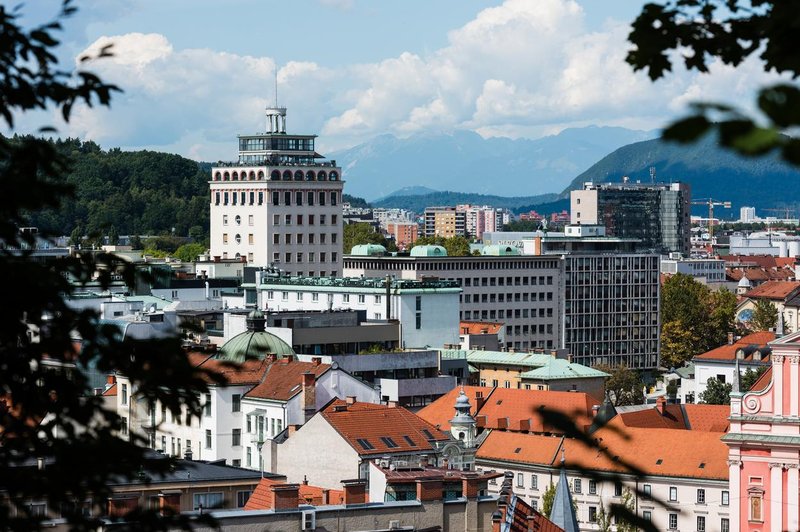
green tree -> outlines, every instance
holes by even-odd
[[[544,516],[549,516],[551,512],[555,496],[556,488],[555,484],[551,483],[544,492],[542,498],[542,512]]]
[[[603,364],[595,366],[595,368],[611,375],[605,382],[606,392],[615,406],[626,406],[630,405],[643,404],[645,400],[643,390],[644,385],[637,371],[629,369],[624,363],[614,367]]]
[[[707,380],[706,391],[699,393],[699,402],[707,404],[712,404],[721,405],[730,404],[730,394],[732,390],[732,383],[724,383],[712,377]]]
[[[142,241],[139,235],[133,235],[130,239],[130,245],[132,249],[137,250],[142,250],[144,246]]]
[[[119,235],[117,230],[115,226],[113,225],[112,225],[109,231],[108,238],[108,244],[114,246],[118,245],[119,241]]]
[[[771,302],[765,299],[758,299],[755,304],[752,316],[748,326],[755,331],[768,331],[776,327],[778,319],[778,311],[775,305]]]
[[[646,70],[653,81],[671,71],[673,60],[682,60],[686,68],[706,73],[710,62],[719,61],[734,68],[755,53],[762,61],[764,70],[788,74],[795,80],[800,73],[800,46],[796,37],[796,25],[800,17],[800,3],[783,0],[671,0],[662,4],[648,3],[633,23],[629,39],[633,46],[626,59],[636,70]],[[758,116],[754,118],[729,105],[716,102],[697,102],[692,104],[692,114],[668,127],[663,134],[663,138],[683,142],[692,142],[712,131],[716,133],[721,145],[745,155],[760,155],[776,151],[787,161],[795,165],[800,164],[800,140],[792,136],[800,122],[800,89],[793,83],[783,81],[760,89],[757,99]]]
[[[144,341],[121,337],[119,329],[101,323],[96,312],[74,310],[66,301],[80,285],[94,279],[104,289],[118,273],[132,286],[135,270],[110,253],[86,254],[40,263],[27,255],[7,251],[31,242],[31,236],[19,234],[18,228],[43,209],[55,209],[70,201],[74,188],[62,180],[71,162],[48,141],[30,136],[10,139],[0,138],[0,183],[4,192],[0,199],[0,249],[0,274],[25,290],[7,290],[0,317],[0,429],[0,530],[37,530],[44,519],[31,508],[30,501],[45,501],[50,509],[63,509],[68,526],[79,531],[105,527],[98,518],[84,515],[76,501],[109,499],[111,481],[136,478],[143,467],[165,474],[173,465],[172,459],[149,459],[145,441],[135,435],[120,439],[122,420],[91,388],[87,367],[102,372],[120,371],[130,379],[138,401],[159,401],[178,417],[184,408],[189,412],[201,414],[200,395],[207,390],[206,378],[222,383],[221,377],[195,369],[181,350],[178,338]],[[67,122],[76,103],[107,105],[117,89],[84,69],[91,62],[81,61],[77,73],[58,68],[55,35],[61,28],[61,22],[75,11],[70,1],[66,0],[55,20],[28,30],[20,24],[21,10],[0,7],[0,118],[12,129],[20,113],[56,109]],[[145,509],[128,515],[137,529],[163,529],[189,525],[189,518]],[[37,342],[30,339],[29,328],[39,330]],[[80,333],[82,347],[78,349],[73,338]],[[28,466],[44,459],[45,468]],[[51,238],[54,234],[42,232],[43,237]]]
[[[72,231],[70,235],[69,241],[69,245],[74,247],[79,248],[83,245],[83,230],[80,225],[76,225]]]
[[[194,225],[189,228],[188,237],[194,242],[201,242],[205,237],[205,231],[203,227],[198,225]]]
[[[743,392],[749,391],[755,383],[766,370],[768,366],[764,365],[759,367],[754,370],[752,368],[748,368],[745,372],[741,374],[740,379],[740,391]]]
[[[460,236],[447,237],[437,236],[424,236],[418,238],[414,245],[414,246],[423,245],[438,245],[445,248],[449,256],[468,256],[471,254],[468,240],[464,237]]]
[[[196,261],[197,257],[206,252],[206,246],[199,243],[189,243],[181,246],[174,252],[173,256],[178,259],[184,262],[191,262]]]
[[[347,224],[344,226],[343,247],[345,253],[349,254],[354,246],[366,244],[375,244],[384,246],[387,251],[397,251],[397,248],[393,240],[389,239],[377,231],[369,223],[356,223],[354,224]]]
[[[682,321],[678,320],[662,323],[661,340],[661,365],[668,368],[682,366],[685,361],[690,359],[698,352],[698,339],[692,331],[686,327]]]

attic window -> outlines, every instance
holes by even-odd
[[[516,454],[520,453],[521,449],[522,448],[516,448],[514,451],[515,455]]]
[[[408,435],[404,435],[403,438],[410,446],[416,447],[417,445]]]
[[[360,438],[358,438],[357,441],[360,446],[365,450],[373,450],[374,446],[366,439]]]
[[[392,438],[388,437],[380,437],[381,440],[387,447],[392,448],[397,448],[398,446],[397,444]]]
[[[704,469],[705,467],[705,463],[700,463],[699,467],[700,469]]]
[[[499,400],[498,400],[496,404],[499,405],[503,404],[502,403],[502,399],[501,399]]]
[[[661,465],[663,461],[662,459],[658,459],[656,462],[656,465]]]
[[[434,437],[428,429],[422,429],[422,431],[425,436],[428,440],[432,440],[436,439]]]

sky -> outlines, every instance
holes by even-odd
[[[709,75],[679,69],[654,84],[643,72],[635,73],[625,62],[628,29],[644,2],[637,0],[309,0],[276,1],[270,0],[76,0],[77,14],[65,22],[59,52],[64,68],[78,68],[78,58],[112,42],[114,56],[80,65],[125,90],[113,98],[111,109],[77,106],[69,124],[60,123],[56,113],[28,115],[18,122],[17,132],[34,132],[43,124],[54,124],[61,135],[94,140],[104,148],[145,149],[173,152],[204,162],[236,158],[236,136],[265,130],[264,106],[274,104],[276,72],[278,104],[287,107],[287,129],[289,133],[318,134],[317,152],[345,149],[386,133],[401,137],[466,129],[486,137],[537,138],[571,127],[610,125],[646,130],[658,129],[686,112],[688,103],[705,99],[750,106],[757,87],[771,78],[754,59],[734,69],[713,62]],[[59,11],[59,0],[36,0],[22,6],[22,22],[29,25],[49,20]]]

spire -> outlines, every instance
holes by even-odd
[[[566,474],[564,449],[562,448],[561,468],[559,479],[553,501],[553,503],[549,518],[552,522],[562,528],[566,532],[579,532],[579,528]]]
[[[779,311],[778,313],[776,331],[776,338],[778,338],[783,337],[785,333],[784,328],[784,324],[783,313]]]
[[[733,376],[731,394],[741,394],[740,387],[740,373],[739,360],[738,356],[735,360],[735,367]]]

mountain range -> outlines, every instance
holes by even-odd
[[[426,187],[438,190],[449,190],[484,194],[529,196],[560,192],[576,176],[606,155],[621,146],[655,137],[658,132],[630,130],[618,127],[592,127],[566,129],[559,134],[536,139],[483,138],[475,132],[459,130],[451,133],[422,134],[400,139],[392,135],[382,135],[352,148],[327,154],[342,167],[348,194],[372,200],[390,195],[401,187]]]

